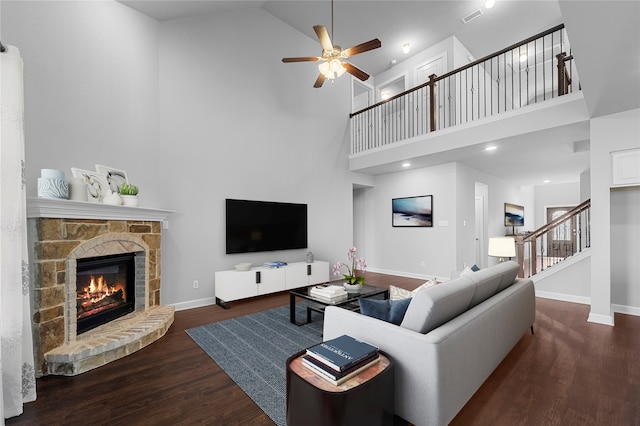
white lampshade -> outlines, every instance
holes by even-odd
[[[490,256],[497,257],[501,258],[501,262],[505,258],[511,257],[515,257],[516,253],[515,246],[515,241],[513,237],[489,237],[488,254]]]

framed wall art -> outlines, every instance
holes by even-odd
[[[433,195],[425,195],[423,196],[417,196],[392,199],[392,227],[433,227]]]
[[[108,184],[111,191],[118,192],[118,190],[123,183],[129,183],[126,171],[103,165],[96,164],[95,166],[97,172],[105,176]]]
[[[109,186],[105,175],[91,170],[86,170],[75,168],[71,168],[73,177],[82,178],[87,187],[88,202],[102,202],[102,199],[109,189]]]

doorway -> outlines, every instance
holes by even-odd
[[[564,258],[573,255],[576,242],[576,226],[575,216],[562,222],[555,227],[548,233],[547,245],[547,257]],[[546,209],[546,215],[547,223],[549,223],[565,214],[576,206],[569,206],[567,207],[552,207]]]
[[[487,209],[488,191],[488,185],[476,181],[475,186],[475,204],[474,227],[475,259],[475,264],[482,269],[487,266],[487,259],[488,259],[486,238],[488,227],[487,221],[488,213]]]

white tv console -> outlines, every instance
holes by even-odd
[[[228,308],[225,303],[237,300],[318,284],[329,281],[329,263],[324,261],[314,261],[313,263],[299,262],[290,263],[286,266],[278,268],[255,267],[248,271],[225,270],[227,271],[215,271],[215,292],[216,304],[224,308]]]

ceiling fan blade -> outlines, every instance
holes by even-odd
[[[282,62],[287,63],[298,62],[313,61],[317,61],[321,59],[322,58],[316,57],[290,57],[288,58],[284,58],[283,57]]]
[[[333,46],[325,26],[317,25],[313,27],[323,49],[324,50],[329,52],[333,50]]]
[[[347,72],[354,76],[362,81],[368,80],[369,76],[369,75],[363,71],[351,64],[347,62],[344,62],[343,64]]]
[[[326,78],[321,72],[314,84],[313,88],[321,88]]]
[[[381,41],[377,38],[367,42],[354,46],[344,50],[343,53],[348,57],[354,56],[361,53],[381,47]]]

